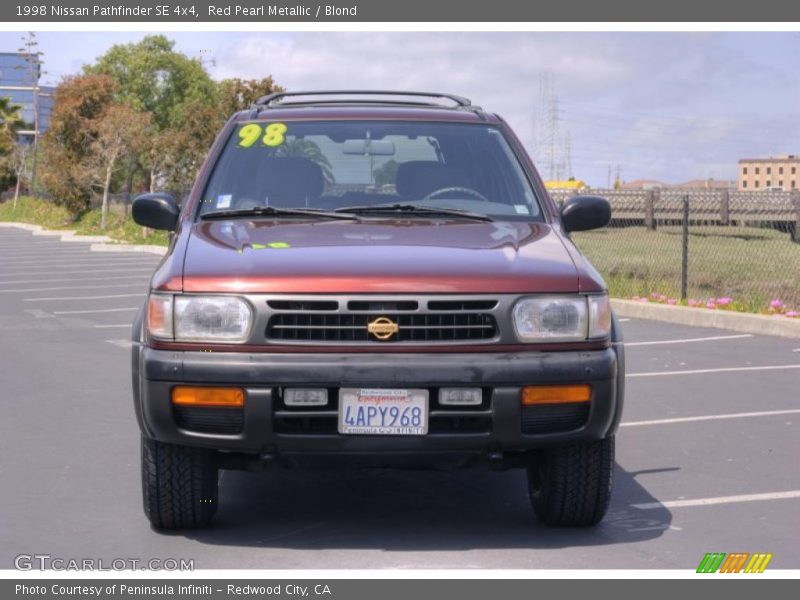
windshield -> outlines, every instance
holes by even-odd
[[[500,131],[494,126],[456,123],[384,121],[364,122],[288,121],[284,122],[248,122],[237,126],[217,162],[202,199],[199,215],[220,211],[243,210],[261,207],[324,210],[394,204],[413,205],[429,208],[469,211],[507,220],[523,220],[540,217],[540,209],[530,185],[516,157]]]

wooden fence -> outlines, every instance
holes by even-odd
[[[788,233],[794,241],[800,243],[800,190],[780,192],[775,191],[751,192],[705,189],[616,190],[595,189],[579,192],[568,190],[551,190],[550,195],[559,204],[573,196],[583,193],[605,197],[612,205],[612,226],[620,227],[642,225],[654,230],[659,223],[680,223],[683,219],[682,210],[683,198],[689,196],[689,221],[721,226],[738,226],[742,225],[775,228]]]

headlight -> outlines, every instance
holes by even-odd
[[[175,340],[180,340],[240,342],[247,339],[252,319],[252,312],[247,302],[237,297],[215,296],[176,296],[174,309],[175,315]]]
[[[231,296],[189,296],[152,294],[148,306],[148,325],[150,333],[155,339],[168,339],[178,341],[227,342],[232,343],[244,341],[248,338],[252,321],[252,311],[250,305],[243,299]]]
[[[610,331],[610,308],[606,294],[589,296],[575,295],[573,296],[546,296],[522,298],[515,305],[513,311],[513,320],[517,337],[524,342],[546,342],[579,341],[606,337]]]

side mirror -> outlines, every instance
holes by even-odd
[[[134,199],[132,207],[132,215],[135,222],[142,226],[161,230],[174,231],[177,226],[180,209],[172,196],[165,193],[149,193],[138,196]]]
[[[577,196],[568,200],[562,207],[560,212],[564,229],[568,232],[590,230],[606,226],[611,218],[611,205],[606,199],[596,196]]]

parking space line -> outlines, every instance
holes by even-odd
[[[3,273],[2,276],[20,276],[37,275],[66,274],[73,273],[78,274],[87,272],[87,269],[81,269],[77,270],[65,269],[66,270],[50,271],[28,271],[17,273]],[[92,269],[91,274],[100,273],[115,273],[141,271],[145,271],[152,272],[152,267],[143,267],[108,269]]]
[[[32,242],[25,244],[0,244],[0,250],[11,250],[15,249],[19,250],[23,249],[40,248],[51,248],[64,247],[64,243],[60,242],[54,242]]]
[[[660,502],[655,502],[636,504],[632,504],[631,507],[642,510],[647,510],[665,508],[672,508],[715,505],[721,504],[786,499],[800,498],[800,490],[792,490],[791,491],[764,493],[695,499],[685,499]]]
[[[680,423],[700,421],[755,417],[780,415],[789,414],[796,414],[800,413],[800,409],[786,409],[788,410],[765,411],[758,412],[738,413],[684,417],[654,420],[626,422],[620,424],[621,427],[632,427]]]
[[[55,252],[35,252],[23,254],[17,254],[3,253],[3,256],[11,263],[28,261],[37,259],[48,260],[57,256],[60,258],[80,258],[88,256],[91,254],[88,250],[72,251],[65,252],[60,250]]]
[[[716,368],[692,370],[655,372],[637,373],[632,373],[626,374],[626,378],[650,377],[682,375],[702,374],[728,372],[741,372],[754,371],[773,370],[800,369],[800,364],[795,364],[791,365],[757,366]]]
[[[59,311],[54,311],[53,314],[57,315],[80,314],[105,313],[119,312],[134,311],[138,311],[140,307],[128,307],[124,308],[98,309]]]
[[[61,286],[56,287],[40,288],[10,289],[12,290],[0,290],[0,293],[36,292],[45,291],[52,291],[76,289],[102,289],[128,287],[138,287],[145,288],[145,284],[138,282],[138,283],[122,284],[96,285]]]
[[[16,261],[12,264],[3,268],[15,268],[20,269],[27,268],[38,265],[44,262],[48,265],[56,265],[85,264],[90,265],[105,262],[110,262],[109,256],[92,253],[87,253],[78,259],[72,258],[56,259],[44,256],[41,260],[36,260]],[[158,264],[158,259],[149,256],[127,255],[123,255],[115,259],[111,264],[118,264],[124,261],[133,261],[142,262],[147,261],[153,264]]]
[[[117,262],[69,263],[62,264],[66,268],[76,266],[84,270],[98,266],[105,267],[115,266],[126,267],[130,267],[139,266],[143,268],[155,269],[157,263],[134,262],[123,261],[125,262]],[[42,266],[57,267],[60,265],[46,263],[41,263],[34,265],[30,265],[23,267],[3,267],[0,271],[3,275],[13,276],[20,274],[25,276],[30,268]],[[21,273],[13,272],[11,271],[21,271]]]
[[[134,294],[101,295],[95,296],[79,296],[57,297],[33,298],[27,298],[22,301],[29,302],[58,301],[89,300],[112,299],[121,298],[140,297],[144,297],[147,293],[138,293]]]
[[[13,251],[7,251],[3,252],[3,256],[20,257],[30,255],[39,256],[44,255],[49,256],[53,255],[53,251],[57,251],[57,255],[72,254],[86,254],[90,252],[88,245],[84,246],[70,245],[71,246],[48,247],[49,248],[34,249],[28,248],[23,250]]]
[[[40,279],[18,280],[0,280],[0,285],[26,284],[31,283],[74,282],[78,281],[78,277],[70,277],[66,278],[49,278],[45,280]],[[138,275],[129,275],[109,276],[97,278],[92,278],[86,282],[90,282],[89,283],[101,281],[123,280],[126,279],[143,279],[149,276],[146,274],[140,274]],[[93,272],[88,272],[87,275],[92,276]]]
[[[128,328],[128,329],[132,328],[133,324],[132,323],[128,323],[126,324],[122,324],[100,325],[94,325],[95,328]]]
[[[695,338],[688,338],[668,340],[633,342],[624,342],[625,347],[668,344],[691,343],[711,341],[726,340],[749,338],[754,336],[751,334],[734,334],[736,335],[715,336]]]
[[[133,341],[126,339],[117,339],[113,340],[104,340],[108,343],[124,349],[130,349],[133,345]]]
[[[149,259],[153,259],[157,260],[160,258],[150,254],[131,252],[121,252],[114,254],[100,252],[84,251],[72,254],[68,252],[46,253],[40,253],[36,256],[30,257],[20,257],[19,262],[26,263],[32,262],[38,258],[45,258],[49,261],[66,261],[78,259],[83,260],[89,259],[104,260],[120,259],[124,258]]]

